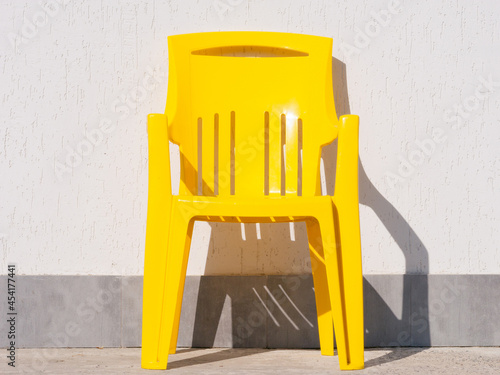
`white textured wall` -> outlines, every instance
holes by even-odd
[[[364,273],[428,272],[433,273],[500,273],[499,225],[500,51],[500,6],[498,1],[412,1],[390,4],[386,1],[288,1],[240,0],[119,2],[107,1],[76,2],[76,1],[0,1],[0,82],[0,273],[6,273],[6,262],[16,262],[22,274],[120,274],[135,275],[142,274],[147,195],[147,151],[146,114],[163,110],[166,98],[167,35],[200,31],[239,30],[287,31],[333,37],[335,58],[345,63],[349,103],[338,98],[340,111],[361,115],[360,156],[364,171],[360,179],[361,217]],[[289,273],[307,271],[307,253],[304,226],[296,225],[294,242],[288,225],[262,226],[258,240],[255,225],[247,225],[245,241],[238,225],[196,225],[189,273]],[[331,174],[333,148],[325,151],[326,175]],[[425,145],[427,154],[418,151],[418,142]],[[44,11],[40,4],[53,4]],[[84,154],[80,161],[76,151]]]

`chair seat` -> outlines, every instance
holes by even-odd
[[[284,222],[303,221],[309,218],[317,217],[326,210],[331,212],[332,202],[332,198],[328,196],[296,197],[271,196],[257,197],[248,197],[244,198],[231,196],[227,197],[199,196],[173,196],[173,209],[178,211],[182,215],[188,216],[191,219],[203,221],[222,222],[263,223]]]

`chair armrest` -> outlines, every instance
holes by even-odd
[[[149,198],[163,195],[169,197],[172,195],[171,190],[170,158],[169,149],[168,122],[165,114],[149,114],[148,119],[149,170]]]
[[[338,138],[338,148],[336,172],[335,197],[337,197],[345,203],[350,204],[355,203],[357,207],[359,201],[358,194],[358,164],[359,116],[353,115],[343,115],[340,119]]]

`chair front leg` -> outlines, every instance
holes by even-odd
[[[341,345],[345,345],[347,352],[347,361],[340,360],[340,369],[359,369],[364,367],[364,332],[363,309],[363,287],[360,233],[358,188],[358,138],[359,120],[358,116],[349,115],[341,117],[341,122],[338,141],[338,153],[336,177],[335,195],[332,200],[336,227],[336,247],[335,258],[339,272],[338,279],[338,288],[340,292],[343,306],[343,311],[338,313],[344,315],[344,338],[338,337],[337,343],[340,352]],[[335,321],[335,330],[337,333],[337,322]]]
[[[167,261],[168,238],[172,203],[170,176],[167,118],[162,114],[153,114],[148,116],[149,169],[148,205],[145,254],[143,297],[142,337],[142,356],[141,363],[143,368],[154,369],[166,369],[166,362],[160,360],[158,353],[164,290],[164,279]]]

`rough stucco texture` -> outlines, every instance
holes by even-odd
[[[20,274],[111,274],[138,275],[142,274],[147,200],[147,149],[146,114],[163,111],[166,99],[168,55],[166,36],[180,33],[227,30],[258,30],[296,32],[333,37],[334,75],[338,114],[349,113],[360,114],[360,191],[364,273],[414,273],[483,274],[500,272],[500,258],[498,237],[500,201],[499,193],[500,85],[500,6],[497,1],[323,1],[241,1],[237,0],[114,2],[40,1],[1,1],[0,6],[0,176],[0,273],[6,272],[8,262],[16,262]],[[305,226],[276,225],[246,225],[243,236],[240,225],[197,223],[190,258],[188,274],[220,274],[301,273],[309,270]],[[335,145],[324,150],[325,191],[332,193]],[[172,168],[178,181],[179,168]],[[173,149],[173,162],[179,161]]]

